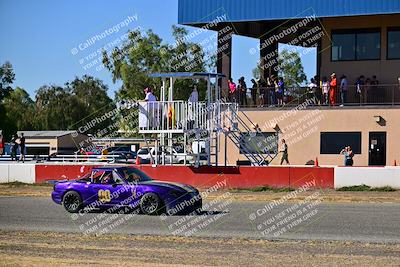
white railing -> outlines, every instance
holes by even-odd
[[[215,130],[217,124],[219,128],[224,127],[228,127],[227,124],[231,125],[235,117],[231,115],[238,110],[238,105],[235,103],[225,103],[219,102],[213,103],[209,106],[204,102],[169,101],[168,101],[159,101],[155,102],[139,102],[139,132],[145,133],[148,132],[182,132],[195,129],[206,130]]]
[[[115,162],[127,162],[129,161],[124,159],[117,155],[26,155],[24,161],[27,162],[33,161],[36,162],[106,162],[110,163]],[[0,158],[0,163],[4,162],[8,162],[12,161],[11,155],[2,155]],[[129,162],[133,162],[135,161],[132,158]],[[20,155],[17,155],[18,160],[20,157]]]

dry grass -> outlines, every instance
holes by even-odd
[[[118,235],[86,236],[71,233],[0,231],[0,266],[84,266],[88,265],[115,266],[270,266],[284,265],[309,266],[396,266],[400,260],[400,245],[376,244],[366,244],[347,242],[297,241],[277,241],[238,239],[222,239],[171,237]]]

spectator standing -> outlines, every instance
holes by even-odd
[[[323,104],[328,105],[328,98],[330,85],[328,81],[326,76],[325,75],[322,79],[321,88],[322,86],[323,100]]]
[[[319,105],[321,105],[322,101],[322,83],[319,77],[320,76],[315,75],[314,78],[315,83],[317,86],[315,89],[316,104]]]
[[[188,129],[193,129],[195,122],[195,114],[197,109],[197,105],[195,103],[199,102],[198,101],[199,95],[198,96],[197,86],[194,86],[193,90],[188,100]]]
[[[11,142],[11,158],[13,162],[15,158],[16,161],[18,161],[17,155],[18,145],[18,138],[17,134],[14,134],[12,138],[10,144]]]
[[[243,106],[247,106],[247,85],[246,85],[244,77],[241,77],[238,81],[238,92],[240,95],[239,94],[240,104]]]
[[[258,86],[259,88],[258,84],[255,79],[251,79],[252,85],[251,93],[253,104],[253,106],[257,106],[257,96]]]
[[[149,87],[147,87],[144,89],[145,97],[144,101],[148,102],[147,105],[148,105],[147,110],[147,114],[146,114],[150,127],[154,127],[157,125],[158,121],[158,108],[157,103],[155,103],[157,100],[156,96],[153,93],[151,88]]]
[[[348,152],[347,161],[346,159],[347,166],[353,166],[354,162],[353,160],[354,154],[351,147],[349,145],[348,147],[347,154]]]
[[[341,100],[341,105],[339,106],[344,106],[344,105],[347,101],[348,84],[347,77],[344,75],[341,76],[340,88]]]
[[[340,154],[344,155],[344,165],[347,166],[353,166],[353,159],[354,155],[352,150],[350,146],[348,146],[341,150]]]
[[[264,80],[266,79],[262,78],[261,79],[259,83],[259,106],[262,107],[266,104],[267,94],[267,89],[268,83]]]
[[[336,95],[337,87],[337,82],[336,73],[332,73],[331,76],[330,87],[329,94],[329,98],[330,106],[335,106]]]
[[[148,87],[144,89],[145,95],[145,99],[143,99],[147,102],[156,102],[157,100],[155,96],[152,92],[151,88],[149,87]]]
[[[282,139],[282,146],[280,151],[278,151],[282,153],[282,156],[280,164],[281,166],[285,160],[286,162],[286,163],[290,165],[288,158],[288,146],[285,141],[285,139]]]
[[[25,156],[25,148],[26,150],[25,140],[24,133],[21,133],[21,137],[19,138],[20,142],[19,147],[20,145],[20,159],[24,164]]]
[[[357,80],[355,86],[356,84],[356,90],[359,97],[360,104],[364,102],[364,94],[365,96],[364,89],[364,77],[362,74]]]
[[[229,93],[229,98],[230,102],[237,102],[236,91],[236,84],[234,83],[232,78],[231,77],[228,81]]]
[[[276,93],[278,85],[277,82],[276,77],[273,75],[271,75],[270,82],[269,96],[270,98],[270,106],[273,107],[276,105]]]
[[[283,106],[284,102],[283,103],[284,93],[284,82],[282,77],[280,77],[278,78],[277,87],[276,95],[278,106]]]
[[[4,152],[5,142],[3,136],[1,132],[1,129],[0,131],[0,156],[2,156]]]
[[[315,96],[317,88],[318,87],[314,78],[311,78],[310,83],[308,86],[307,97],[310,100],[312,100]]]
[[[199,97],[197,89],[197,86],[195,85],[191,94],[189,97],[188,102],[192,103],[197,102],[198,102]]]

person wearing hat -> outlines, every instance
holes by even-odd
[[[330,89],[329,94],[329,98],[330,106],[335,106],[336,93],[337,89],[337,82],[336,75],[334,72],[331,74]]]

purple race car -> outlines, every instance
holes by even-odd
[[[142,213],[147,214],[158,214],[165,213],[166,215],[183,214],[194,212],[200,212],[202,205],[202,199],[198,190],[191,186],[182,184],[157,181],[152,180],[148,175],[136,168],[132,167],[100,167],[94,169],[79,180],[69,181],[61,181],[55,184],[52,194],[52,198],[55,203],[63,205],[68,212],[74,213],[82,211],[90,211],[94,209],[109,209],[117,207],[128,207],[136,209],[139,208]]]

